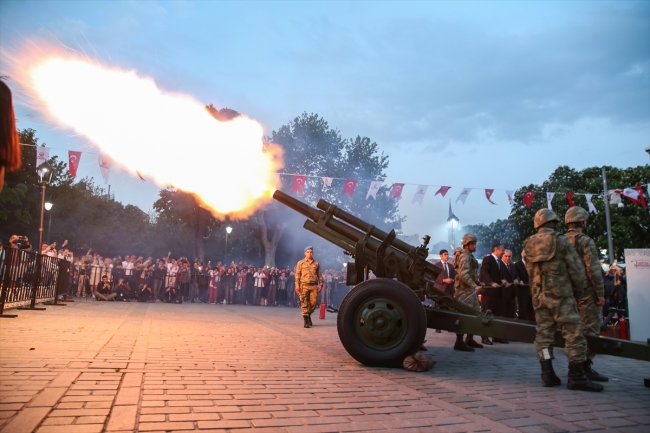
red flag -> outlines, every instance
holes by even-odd
[[[567,194],[566,192],[566,197],[570,206],[570,207],[574,207],[575,205],[573,201],[574,193],[572,192],[568,192]]]
[[[77,170],[79,163],[81,155],[81,151],[74,151],[68,150],[69,156],[69,170],[73,177],[74,179],[76,176]]]
[[[139,171],[136,170],[136,173],[138,176],[142,181],[143,182],[145,182],[145,179],[144,178]]]
[[[642,206],[647,209],[647,204],[644,195],[643,190],[641,186],[636,186],[635,188],[637,192],[638,190],[639,196],[639,200]]]
[[[491,195],[493,194],[494,190],[495,189],[485,189],[485,194],[487,199],[491,204],[496,205],[491,199]]]
[[[342,195],[349,194],[351,198],[352,197],[354,193],[354,191],[358,181],[353,179],[346,179],[344,188],[342,192]]]
[[[527,191],[525,194],[522,202],[530,209],[532,205],[534,193],[536,192],[532,191]]]
[[[389,195],[389,197],[395,197],[397,200],[401,199],[401,196],[403,188],[405,184],[403,183],[395,183]]]
[[[292,186],[291,193],[298,192],[301,196],[304,192],[304,188],[306,180],[306,175],[295,175],[294,178]]]
[[[449,186],[441,186],[439,190],[434,194],[434,196],[439,194],[443,197],[445,196],[449,189],[451,189],[451,187]]]

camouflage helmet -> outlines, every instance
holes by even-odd
[[[548,222],[555,221],[559,222],[561,221],[555,212],[547,208],[544,208],[537,211],[534,217],[534,228],[537,229]]]
[[[567,211],[565,215],[565,222],[566,224],[582,222],[587,221],[589,217],[589,213],[583,208],[579,206],[574,206]]]
[[[473,242],[475,243],[477,242],[477,238],[475,235],[468,233],[462,237],[461,243],[464,247],[465,246]]]

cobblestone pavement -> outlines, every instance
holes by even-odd
[[[470,353],[453,352],[453,334],[428,332],[426,346],[438,363],[429,373],[364,367],[349,357],[338,341],[335,315],[329,313],[326,320],[315,319],[315,328],[303,329],[299,309],[187,304],[179,305],[80,301],[64,307],[48,307],[46,311],[20,311],[17,319],[0,319],[0,432],[74,433],[95,432],[245,431],[249,429],[286,432],[370,431],[418,431],[459,432],[463,431],[534,432],[599,430],[603,431],[650,432],[650,389],[644,387],[642,378],[650,376],[650,363],[602,356],[596,359],[596,368],[611,377],[604,393],[596,394],[542,387],[532,344],[497,345]],[[560,351],[555,368],[566,382],[566,361]]]

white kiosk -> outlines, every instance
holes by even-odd
[[[647,342],[650,337],[650,249],[624,249],[625,259],[628,296],[629,319],[630,329],[630,340],[642,342]]]

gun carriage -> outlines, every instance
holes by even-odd
[[[427,328],[445,330],[456,333],[470,334],[530,343],[534,342],[536,330],[535,323],[514,319],[496,317],[489,311],[482,313],[448,295],[433,286],[440,269],[427,261],[429,236],[424,236],[422,245],[416,247],[397,239],[394,230],[387,233],[324,200],[319,200],[316,209],[278,190],[273,195],[274,199],[308,218],[303,227],[338,246],[356,260],[347,264],[347,284],[355,287],[342,300],[337,319],[337,329],[342,345],[353,358],[367,366],[400,367],[404,358],[417,352],[424,340]],[[610,338],[587,336],[588,347],[595,353],[650,361],[650,345]],[[559,330],[556,334],[556,347],[564,347],[564,341]],[[366,281],[364,277],[369,268],[378,278]],[[424,305],[425,296],[435,302],[435,308]]]

